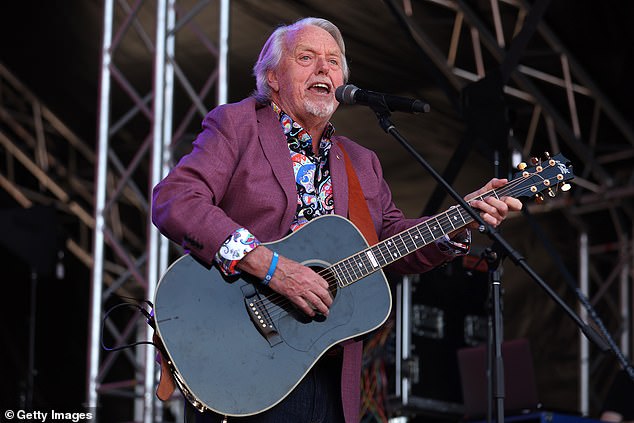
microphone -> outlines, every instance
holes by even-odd
[[[398,111],[409,113],[425,113],[430,111],[430,105],[426,102],[422,100],[395,96],[361,89],[351,84],[346,84],[338,87],[335,92],[335,97],[341,104],[359,104],[368,106],[374,109],[375,107],[380,108],[387,109],[392,112]]]

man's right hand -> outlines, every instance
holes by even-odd
[[[277,266],[269,285],[271,289],[288,298],[293,304],[307,315],[313,317],[318,312],[326,316],[333,300],[330,294],[328,282],[310,268],[280,255]],[[246,255],[238,264],[238,268],[259,278],[264,279],[272,259],[273,252],[264,245],[260,245]]]

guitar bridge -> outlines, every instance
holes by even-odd
[[[269,342],[270,346],[274,346],[282,342],[281,338],[269,314],[265,304],[261,298],[259,293],[253,285],[249,284],[242,287],[245,305],[252,321],[262,335]]]

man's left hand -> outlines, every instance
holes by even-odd
[[[506,179],[501,179],[493,178],[483,187],[478,190],[471,193],[464,197],[465,201],[470,201],[470,205],[474,208],[480,210],[480,215],[485,222],[496,228],[508,215],[510,211],[520,211],[522,207],[521,201],[512,197],[500,197],[499,199],[494,196],[489,196],[482,200],[475,200],[474,198],[487,193],[493,189],[499,188],[505,185],[509,181]],[[477,229],[479,225],[475,221],[469,225],[470,228]]]

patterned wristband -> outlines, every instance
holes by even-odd
[[[262,282],[264,284],[263,285],[267,286],[270,282],[272,278],[278,263],[279,256],[277,252],[273,252],[273,256],[271,261],[270,266],[266,275]]]

